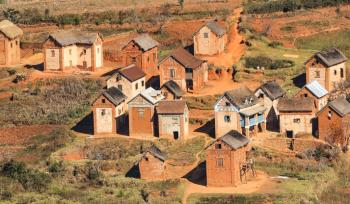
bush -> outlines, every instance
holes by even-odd
[[[65,169],[65,165],[64,167],[63,161],[56,161],[52,163],[48,166],[48,170],[51,174],[52,173],[56,175],[64,171]]]
[[[258,56],[256,57],[246,57],[245,60],[245,67],[248,68],[259,68],[273,69],[284,68],[292,67],[296,64],[293,61],[289,60],[272,60],[271,58],[263,56]]]
[[[273,41],[269,43],[268,46],[274,48],[275,48],[279,47],[283,45],[281,42],[275,41]]]
[[[45,190],[50,183],[51,181],[51,177],[47,174],[34,169],[31,169],[27,168],[25,164],[21,162],[11,161],[5,163],[1,166],[1,170],[0,174],[7,177],[14,179],[21,183],[24,189],[28,190],[41,191]]]

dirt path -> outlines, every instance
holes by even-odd
[[[224,53],[218,55],[212,56],[207,56],[202,58],[206,60],[207,60],[209,64],[213,64],[218,67],[220,67],[231,68],[234,64],[238,62],[244,53],[245,51],[245,45],[240,43],[243,39],[243,36],[240,35],[238,31],[238,20],[241,15],[243,8],[237,8],[229,18],[229,21],[234,23],[231,27],[231,29],[228,34],[228,37],[229,41],[226,47],[226,49]]]

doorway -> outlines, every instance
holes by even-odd
[[[174,131],[173,134],[174,139],[177,140],[179,139],[179,132],[178,131]]]
[[[286,130],[286,136],[289,138],[293,138],[294,134],[292,130]]]
[[[83,69],[87,69],[87,61],[83,61]]]

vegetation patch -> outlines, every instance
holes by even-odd
[[[215,104],[220,96],[218,95],[214,96],[210,95],[206,96],[194,97],[184,97],[184,101],[185,99],[187,102],[188,107],[190,108],[204,110],[212,110]]]
[[[259,56],[255,57],[246,57],[245,60],[245,67],[249,68],[253,68],[258,69],[256,68],[275,69],[292,67],[295,65],[294,61],[290,60],[280,59],[272,60],[271,58],[264,56]]]

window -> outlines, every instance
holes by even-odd
[[[293,122],[296,123],[300,123],[300,118],[297,118],[293,119]]]
[[[121,92],[123,90],[123,86],[122,85],[118,85],[117,89],[118,88]]]
[[[231,103],[227,102],[226,101],[225,106],[230,106],[230,104]]]
[[[122,114],[121,113],[121,110],[119,108],[118,110],[118,115]]]
[[[13,43],[11,41],[10,45],[11,49],[13,47]]]
[[[225,117],[224,115],[224,121],[228,123],[229,121],[230,123],[230,116],[226,115]]]
[[[121,75],[118,74],[116,78],[116,81],[120,81],[121,79]]]
[[[135,89],[138,90],[138,83],[135,84]]]
[[[51,50],[51,57],[55,57],[55,51],[53,50]]]
[[[97,52],[99,55],[100,50],[101,49],[97,48]]]
[[[84,56],[85,55],[87,54],[87,50],[85,48],[83,51]]]
[[[304,97],[308,97],[308,94],[306,93],[305,92]]]
[[[132,63],[136,63],[136,57],[132,57],[131,60]]]
[[[208,38],[208,33],[204,33],[204,38]]]
[[[223,158],[218,158],[217,161],[217,167],[223,167]]]
[[[102,109],[101,114],[101,116],[104,116],[106,114],[105,109]]]
[[[337,70],[334,70],[334,74],[336,77],[337,73]]]
[[[216,144],[215,147],[215,149],[222,149],[222,145],[220,144]]]
[[[72,49],[69,49],[69,55],[72,55]]]
[[[145,157],[145,161],[149,161],[148,157]]]
[[[332,116],[332,112],[330,110],[328,113],[328,119],[330,120]]]
[[[342,67],[340,70],[340,74],[341,78],[344,78],[344,69]]]
[[[170,78],[174,78],[175,76],[175,69],[170,69]]]
[[[102,103],[106,103],[105,99],[102,99]]]
[[[144,81],[141,81],[142,88],[143,87],[144,87],[145,84]]]
[[[320,78],[320,71],[315,71],[315,78]]]
[[[147,60],[149,63],[150,61],[150,57],[148,55]]]
[[[15,41],[16,45],[18,45],[18,41],[17,40]]]
[[[137,112],[138,110],[138,114],[139,118],[144,118],[144,109],[138,109]]]
[[[153,53],[153,61],[156,61],[156,55],[157,57],[156,53]]]

